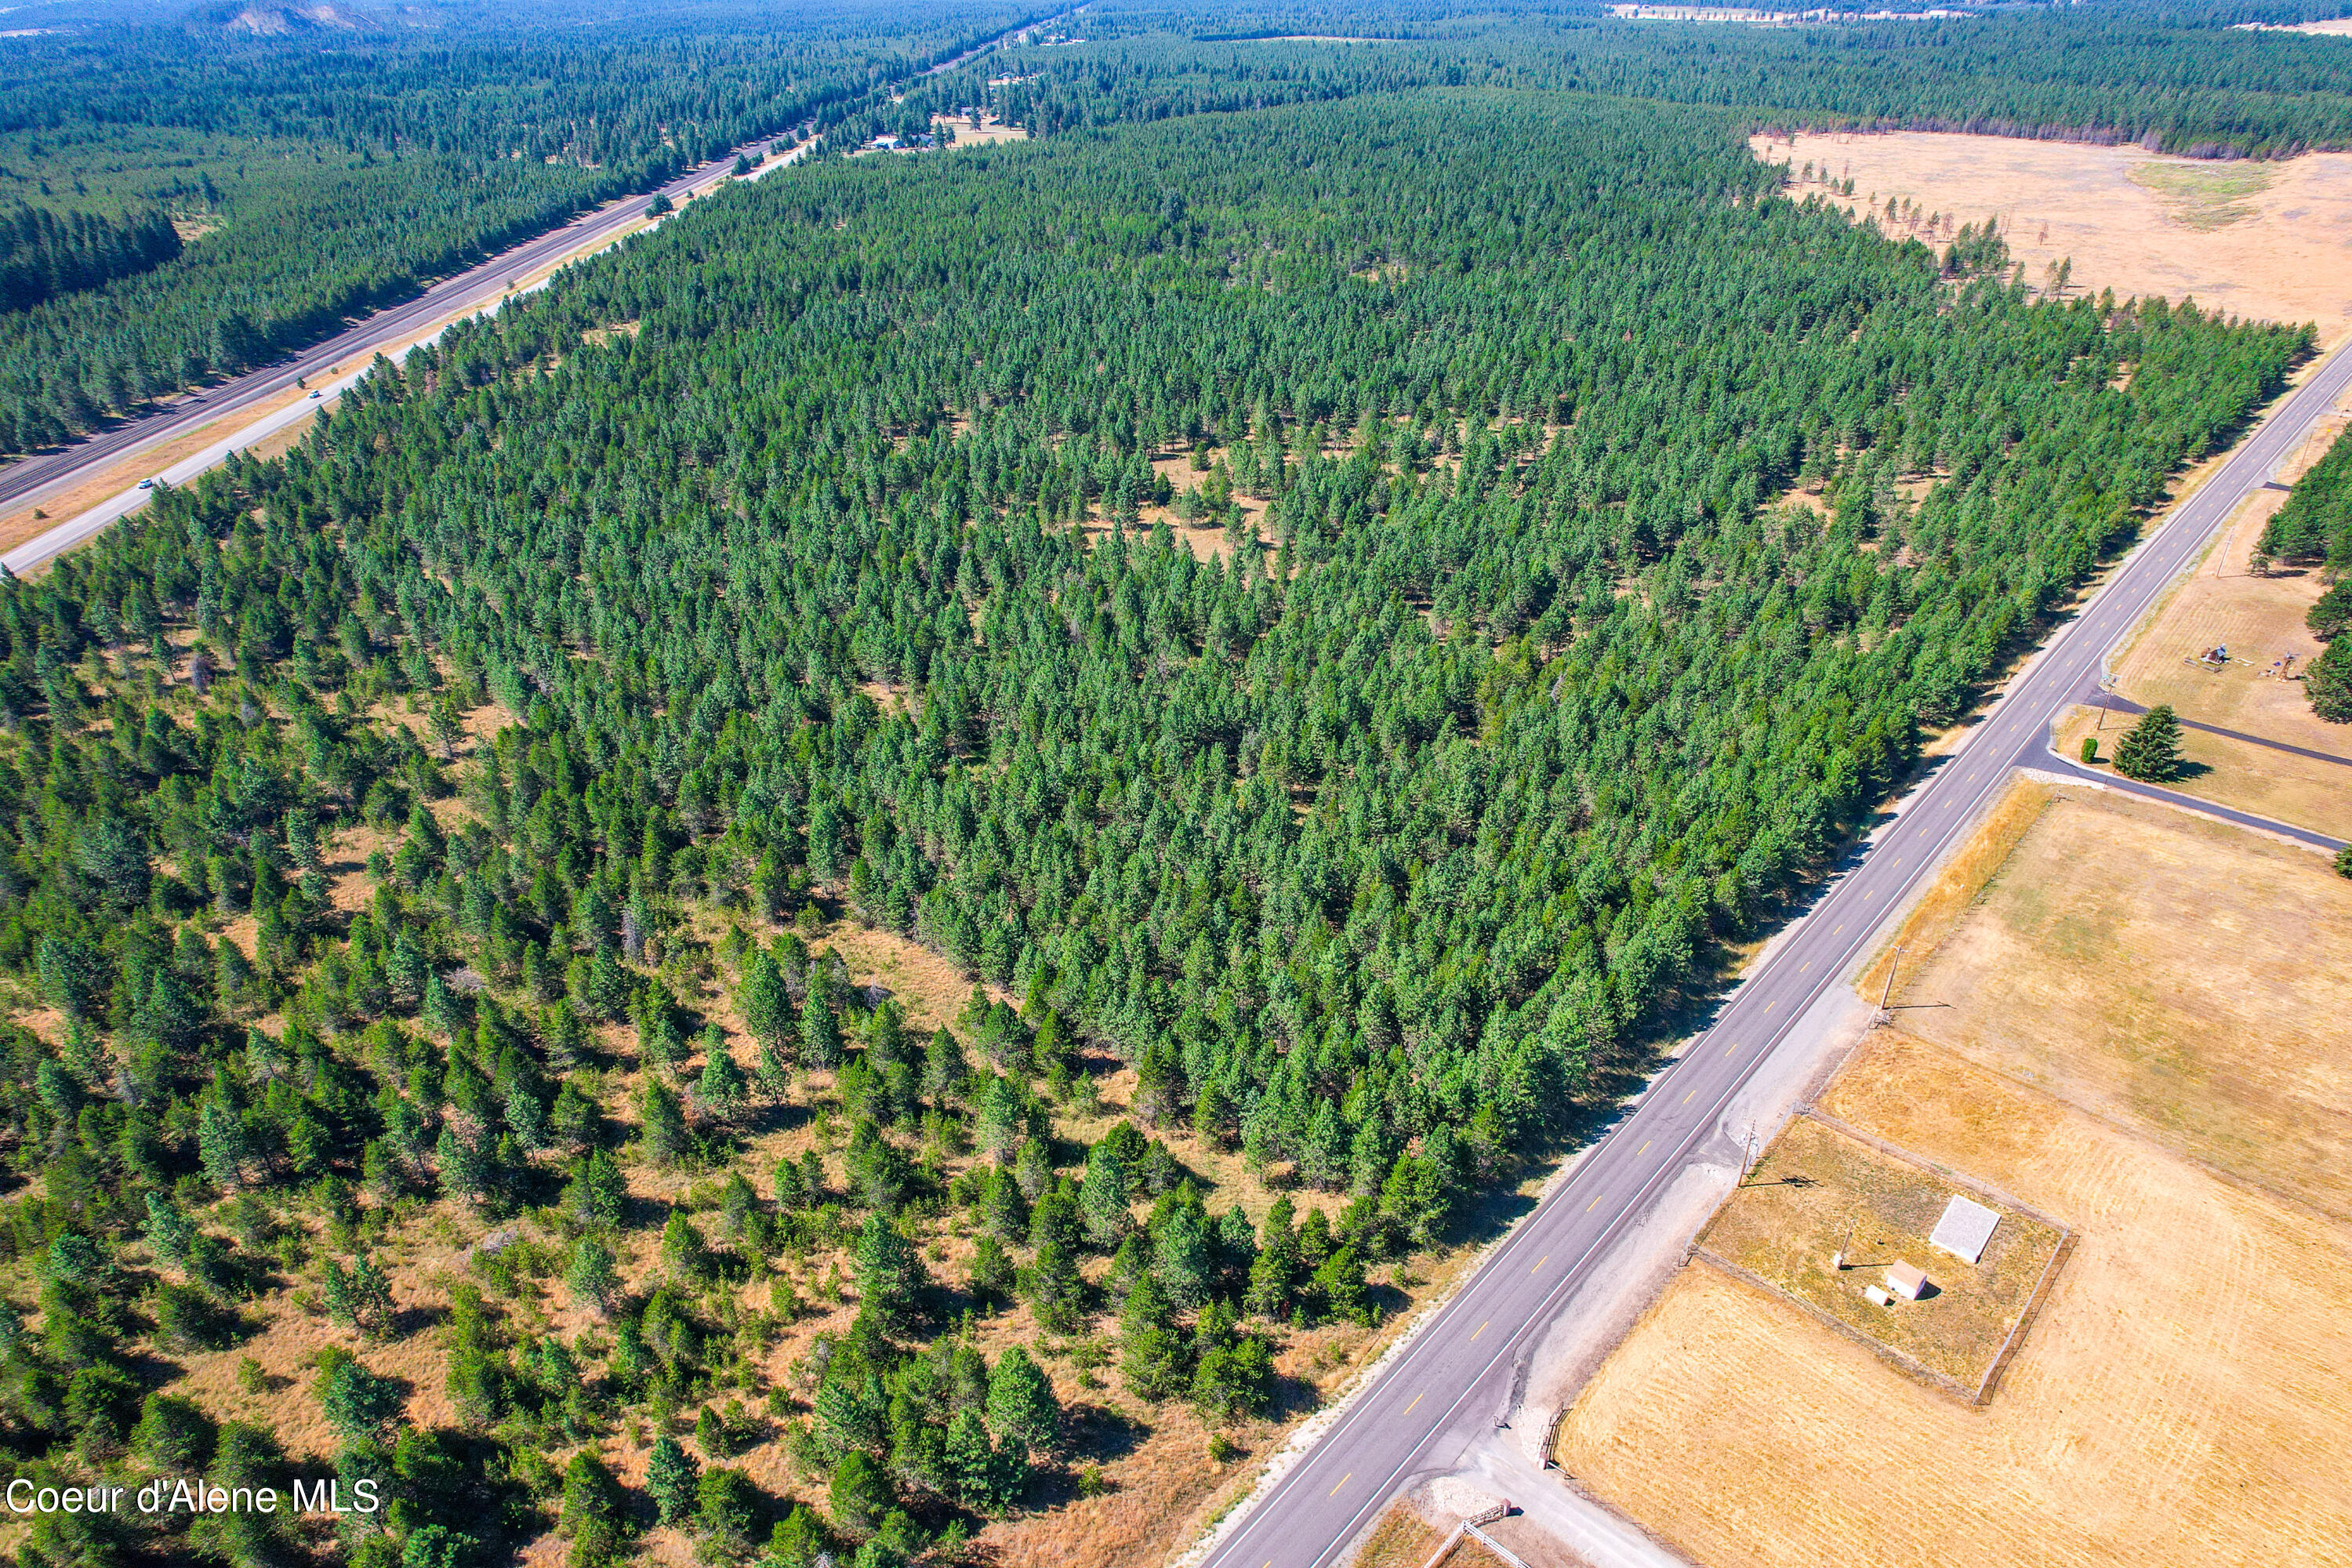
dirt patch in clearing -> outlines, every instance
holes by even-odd
[[[2060,1227],[1811,1118],[1800,1116],[1774,1142],[1697,1238],[1703,1252],[1752,1276],[1926,1371],[1965,1397],[1975,1397],[2024,1315],[2063,1238]],[[1981,1203],[2000,1215],[1990,1240],[1975,1264],[1936,1247],[1927,1239],[1956,1194]],[[1864,1290],[1890,1286],[1889,1270],[1905,1262],[1926,1271],[1929,1283],[1917,1300],[1874,1303]]]
[[[2071,258],[2070,294],[2112,288],[2117,296],[2193,297],[2200,306],[2231,315],[2316,325],[2321,342],[2332,342],[2352,326],[2352,153],[2319,153],[2259,165],[2230,165],[2155,155],[2139,149],[1944,133],[1812,134],[1750,142],[1759,156],[1792,166],[1791,197],[1819,195],[1854,214],[1871,210],[1891,235],[1941,246],[1962,226],[1995,218],[2028,283],[2045,287],[2053,264]],[[1823,181],[1854,180],[1853,196],[1832,195]],[[1816,167],[1812,182],[1801,177],[1808,162]],[[1893,220],[1885,212],[1890,198],[1899,206]]]
[[[1884,1034],[1832,1090],[1834,1110],[1932,1157],[1966,1164],[2079,1226],[2074,1251],[1989,1406],[1973,1409],[1930,1392],[1790,1305],[1705,1268],[1687,1268],[1611,1360],[1564,1423],[1557,1455],[1576,1483],[1638,1519],[1698,1563],[1901,1565],[1944,1555],[1958,1541],[1971,1563],[2038,1568],[2338,1562],[2352,1554],[2352,1486],[2337,1459],[2352,1435],[2339,1370],[2352,1352],[2352,1321],[2310,1304],[2338,1298],[2352,1276],[2342,1229],[2221,1180],[2135,1135],[1921,1044]]]
[[[2322,957],[2352,950],[2352,888],[2321,856],[2217,823],[2091,790],[2061,790],[1991,877],[1965,919],[1930,952],[1908,954],[1895,996],[1904,1028],[1993,1070],[2041,1087],[2262,1188],[2352,1219],[2352,1066],[2342,1053],[2342,1020],[2352,1014],[2352,967]]]

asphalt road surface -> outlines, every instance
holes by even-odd
[[[436,321],[498,300],[515,279],[582,247],[611,242],[639,216],[656,193],[677,201],[719,183],[738,155],[731,152],[652,191],[620,198],[428,288],[417,297],[361,319],[345,331],[278,363],[262,367],[68,446],[0,468],[0,507],[35,504],[77,483],[89,473],[133,451],[268,401],[340,363],[348,371],[363,367],[376,353],[404,350]],[[926,74],[937,74],[994,48],[1011,33],[986,41]],[[764,147],[765,137],[736,151]],[[62,541],[61,549],[81,542],[77,538]]]
[[[1850,973],[1885,920],[1964,834],[2016,767],[2049,768],[2048,731],[2067,707],[2095,694],[2105,657],[2158,600],[2243,499],[2262,486],[2352,382],[2352,351],[2326,361],[2189,500],[2179,506],[2011,681],[1957,752],[1941,760],[1757,972],[1727,998],[1712,1026],[1671,1063],[1564,1184],[1519,1224],[1475,1277],[1205,1560],[1205,1568],[1321,1568],[1334,1562],[1371,1517],[1415,1477],[1453,1470],[1467,1447],[1508,1415],[1516,1364],[1601,1260],[1609,1245],[1686,1165],[1710,1150],[1716,1163],[1733,1164],[1741,1156],[1718,1121],[1734,1096],[1759,1069],[1814,1002]]]
[[[642,215],[653,194],[646,192],[610,203],[433,286],[412,300],[383,310],[288,360],[263,367],[55,451],[29,458],[0,469],[0,506],[33,502],[79,481],[84,474],[136,448],[263,403],[335,364],[364,365],[376,352],[406,347],[435,321],[497,300],[511,281],[583,246],[611,241]],[[674,201],[719,182],[735,160],[733,152],[658,188]]]

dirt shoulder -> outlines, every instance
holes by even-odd
[[[1705,1564],[1906,1563],[1967,1542],[1966,1560],[1989,1564],[2294,1563],[2352,1559],[2352,1480],[2335,1459],[2352,1441],[2352,1410],[2339,1395],[2352,1320],[2310,1308],[2352,1285],[2344,1141],[2352,1095],[2339,1049],[2347,982],[2326,959],[2352,931],[2352,887],[2318,858],[2254,836],[2097,794],[2024,786],[1906,922],[1895,1016],[1822,1094],[1820,1108],[1865,1133],[2012,1194],[2070,1227],[2071,1250],[1987,1405],[1976,1409],[1907,1375],[1790,1300],[1707,1268],[1686,1268],[1591,1384],[1563,1423],[1556,1452],[1572,1481]]]

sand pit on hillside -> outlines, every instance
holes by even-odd
[[[2343,1021],[2352,1011],[2352,882],[2334,874],[2325,856],[2155,805],[2085,789],[2058,791],[1947,938],[1906,954],[1895,996],[1903,1027],[1989,1068],[2051,1091],[2265,1189],[2352,1218],[2352,1063],[2345,1056]]]
[[[2044,286],[2053,262],[2072,258],[2070,294],[2112,288],[2118,298],[2158,295],[2238,316],[2315,324],[2323,345],[2352,330],[2352,153],[2316,153],[2274,163],[2226,164],[2154,155],[2134,145],[2113,147],[1948,133],[1840,133],[1751,140],[1757,154],[1801,173],[1808,161],[1832,179],[1853,178],[1854,196],[1837,199],[1852,212],[1869,206],[1881,217],[1890,198],[1951,219],[1935,233],[1938,246],[1960,225],[1995,217],[2029,284]],[[1924,226],[1897,219],[1889,232],[1929,238]],[[1826,194],[1824,185],[1799,181],[1790,195]]]
[[[2352,1356],[2352,1319],[2330,1307],[2352,1282],[2352,1253],[2341,1227],[2216,1177],[2128,1131],[1902,1036],[1883,1032],[1832,1089],[1825,1109],[1928,1158],[1970,1170],[2075,1226],[2075,1247],[1988,1406],[1973,1408],[1930,1391],[1790,1305],[1705,1267],[1686,1268],[1576,1403],[1555,1450],[1570,1477],[1703,1565],[1899,1567],[1939,1560],[1995,1568],[2200,1568],[2214,1563],[2288,1565],[2352,1561],[2352,1482],[2340,1458],[2352,1443],[2352,1409],[2341,1370]]]

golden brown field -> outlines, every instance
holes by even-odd
[[[1916,1365],[1961,1397],[1973,1397],[1988,1378],[2054,1259],[2062,1232],[2044,1221],[1809,1117],[1799,1117],[1772,1144],[1697,1238],[1702,1252],[1749,1274]],[[1928,1237],[1952,1196],[1967,1195],[2002,1215],[1984,1255],[1973,1265],[1931,1246]],[[1896,1262],[1908,1262],[1927,1271],[1935,1293],[1881,1308],[1864,1295]]]
[[[2218,164],[2148,154],[2140,149],[1958,134],[1900,132],[1811,134],[1750,141],[1759,156],[1856,182],[1853,198],[1835,198],[1850,211],[1872,208],[1894,236],[1929,238],[1924,221],[1931,214],[1950,219],[1950,229],[1995,217],[2029,284],[2045,286],[2053,264],[2072,259],[2069,292],[2195,299],[2201,307],[2231,315],[2315,324],[2324,344],[2352,330],[2352,153],[2322,153],[2263,164]],[[1827,194],[1823,185],[1800,184],[1790,195]],[[1890,198],[1899,205],[1895,220],[1885,216]],[[1907,201],[1921,221],[1901,216]],[[1949,238],[1939,223],[1934,243]]]
[[[2352,1321],[2312,1305],[2337,1298],[2352,1279],[2352,1254],[2341,1227],[2225,1181],[2126,1131],[1906,1037],[1883,1035],[1832,1091],[1832,1110],[1932,1157],[1972,1169],[2076,1225],[2078,1245],[1988,1406],[1975,1410],[1906,1377],[1798,1310],[1704,1267],[1686,1268],[1586,1391],[1563,1426],[1558,1458],[1575,1480],[1707,1566],[1911,1563],[1927,1557],[1990,1565],[2299,1564],[2345,1561],[2352,1552],[2352,1483],[2338,1460],[2352,1435],[2342,1367],[2352,1355]]]
[[[2177,812],[2089,790],[2056,792],[1954,931],[1933,949],[1907,952],[1895,995],[1903,1028],[1990,1069],[2039,1087],[2249,1182],[2343,1219],[2352,1218],[2352,1075],[2343,1052],[2345,1017],[2352,1015],[2352,967],[2325,957],[2352,949],[2352,882],[2332,874],[2325,857]]]
[[[1705,1267],[1686,1268],[1581,1394],[1562,1429],[1557,1456],[1577,1482],[1708,1567],[1948,1560],[2002,1566],[2352,1563],[2352,1320],[2331,1307],[2352,1283],[2352,1234],[2343,1219],[2352,1087],[2341,1053],[2349,977],[2331,960],[2352,928],[2352,888],[2321,857],[2135,802],[2028,787],[2012,794],[1906,928],[1897,1029],[1879,1030],[1823,1095],[1822,1109],[1926,1159],[1977,1176],[2071,1226],[2074,1249],[1987,1406],[1973,1409],[1930,1391],[1789,1302]]]

